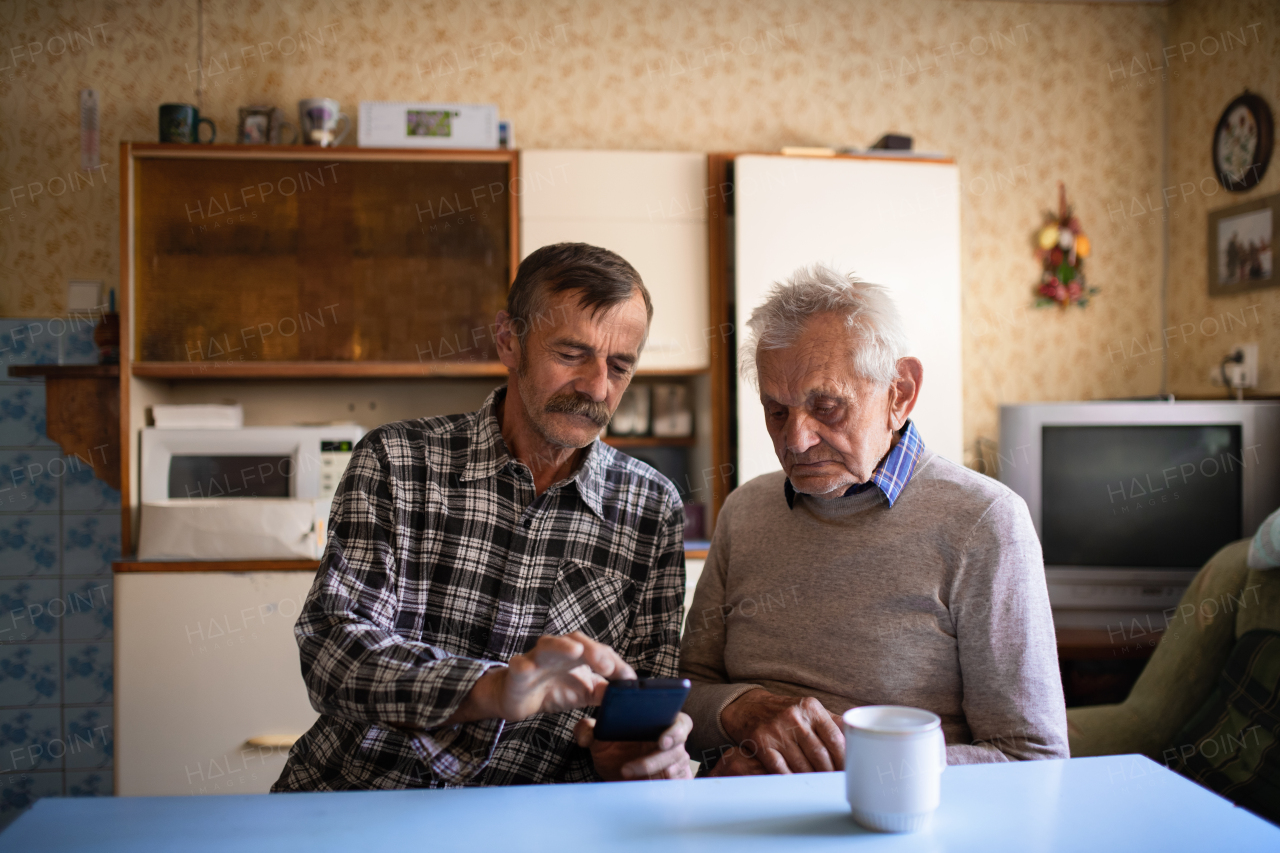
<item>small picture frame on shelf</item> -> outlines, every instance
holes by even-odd
[[[637,436],[648,435],[650,428],[650,386],[646,384],[632,384],[623,392],[608,428],[609,436]]]
[[[1210,296],[1225,296],[1246,291],[1271,287],[1279,284],[1274,271],[1274,244],[1280,217],[1280,193],[1210,212],[1208,216],[1208,280]]]
[[[248,106],[239,108],[239,119],[236,140],[239,144],[259,145],[296,144],[298,140],[297,126],[285,119],[282,109],[271,106]],[[290,138],[285,142],[284,137],[286,127],[291,131]]]
[[[693,436],[693,414],[688,385],[681,383],[659,383],[652,386],[652,431],[654,436],[675,438]]]

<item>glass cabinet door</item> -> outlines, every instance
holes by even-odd
[[[134,176],[134,360],[145,363],[242,362],[496,362],[490,324],[507,299],[515,239],[511,200],[514,153],[474,160],[358,158],[336,152],[332,159],[226,157],[136,157]]]

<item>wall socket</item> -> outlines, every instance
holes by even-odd
[[[1259,345],[1256,343],[1242,343],[1232,347],[1228,354],[1243,353],[1243,360],[1239,362],[1228,362],[1225,366],[1226,374],[1232,388],[1237,389],[1258,387]],[[1212,384],[1221,387],[1223,384],[1220,369],[1214,368],[1211,372],[1210,377]]]
[[[101,313],[104,309],[103,303],[102,280],[69,280],[67,286],[67,300],[66,307],[67,313],[97,312]]]

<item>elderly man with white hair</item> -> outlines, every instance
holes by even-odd
[[[695,721],[689,753],[714,766],[713,775],[842,770],[845,750],[839,715],[861,705],[904,705],[927,709],[941,717],[949,764],[1068,757],[1065,710],[1040,546],[1026,504],[1007,487],[929,451],[909,416],[921,391],[923,368],[919,359],[906,356],[907,341],[898,312],[884,289],[818,265],[795,272],[752,313],[741,363],[756,378],[766,424],[783,471],[760,476],[734,490],[723,507],[682,640],[681,674],[694,682],[685,709]]]

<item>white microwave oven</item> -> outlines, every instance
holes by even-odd
[[[141,440],[141,501],[212,498],[270,498],[331,499],[356,443],[364,433],[359,425],[325,426],[269,426],[232,429],[143,429]]]
[[[138,552],[139,559],[180,560],[317,559],[322,555],[331,500],[363,429],[353,425],[248,427],[233,429],[142,429],[140,452],[140,491],[141,513]]]

